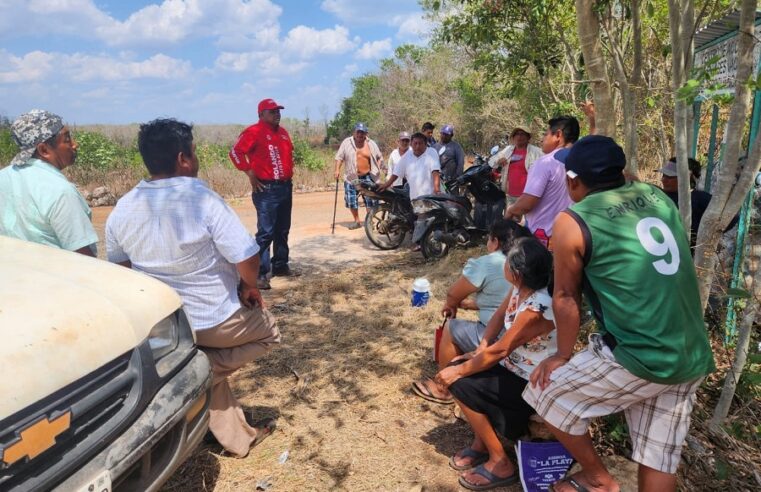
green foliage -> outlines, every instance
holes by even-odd
[[[622,414],[615,414],[604,417],[604,426],[606,434],[610,440],[611,440],[616,444],[623,447],[629,439],[629,431],[625,419]]]
[[[721,58],[718,54],[706,61],[704,65],[693,69],[690,79],[681,87],[677,91],[677,97],[681,100],[691,104],[701,97],[705,100],[709,100],[721,104],[728,104],[733,100],[734,96],[728,92],[725,84],[712,82],[713,79],[720,70],[718,64]],[[748,83],[750,87],[756,82],[753,78]],[[761,76],[757,81],[761,86]]]
[[[78,146],[77,165],[84,168],[103,170],[107,170],[115,168],[122,164],[126,164],[135,165],[136,159],[137,149],[124,147],[110,139],[101,133],[89,131],[74,131],[74,138]],[[137,163],[141,162],[138,157]]]
[[[325,166],[325,161],[310,145],[306,140],[299,138],[293,138],[293,157],[295,165],[312,171],[322,170]]]
[[[380,82],[377,75],[368,74],[352,79],[352,95],[344,99],[341,104],[341,109],[330,123],[328,130],[329,138],[342,139],[352,133],[354,125],[358,122],[364,122],[372,129],[379,118],[382,102],[378,95],[378,90]]]
[[[6,127],[0,128],[0,167],[8,164],[18,151],[18,147],[12,139],[10,129]]]
[[[228,156],[230,147],[219,144],[204,142],[196,143],[196,154],[199,161],[199,167],[202,169],[208,169],[214,166],[234,167],[233,166]]]

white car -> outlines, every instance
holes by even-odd
[[[209,360],[195,346],[194,335],[183,312],[179,296],[165,284],[127,268],[71,252],[0,236],[0,359],[4,373],[0,379],[0,491],[54,490],[107,492],[113,490],[157,490],[203,438],[207,430],[211,378]]]

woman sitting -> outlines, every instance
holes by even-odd
[[[510,220],[499,218],[492,225],[489,232],[486,247],[489,254],[473,259],[469,259],[463,269],[462,274],[449,289],[446,302],[442,310],[442,315],[448,318],[439,344],[437,361],[439,369],[443,369],[456,356],[474,350],[480,343],[487,323],[505,298],[511,287],[503,273],[506,253],[515,240],[522,237],[531,237],[531,233],[525,228]],[[434,403],[449,404],[455,402],[447,388],[436,383],[431,379],[413,382],[412,389],[417,395]],[[479,321],[456,319],[458,309],[478,310]],[[469,298],[473,293],[475,298]]]
[[[504,269],[505,278],[513,285],[511,292],[488,323],[483,339],[475,351],[455,358],[452,363],[437,374],[436,381],[449,389],[473,430],[476,437],[471,445],[452,457],[449,464],[456,470],[464,471],[459,480],[461,485],[472,490],[485,490],[518,482],[518,473],[502,447],[498,434],[513,440],[527,432],[529,417],[535,412],[521,397],[533,368],[556,351],[556,336],[550,296],[546,290],[552,274],[552,255],[534,238],[524,238],[517,241],[508,253]],[[504,334],[498,338],[499,332],[504,329]]]

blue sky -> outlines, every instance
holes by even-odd
[[[285,106],[284,116],[302,118],[308,110],[311,120],[319,120],[326,109],[331,118],[351,89],[350,78],[375,69],[379,59],[390,55],[396,46],[406,43],[425,43],[430,27],[415,0],[166,0],[162,1],[74,0],[1,0],[3,13],[0,19],[0,114],[13,117],[35,107],[54,111],[73,124],[142,122],[160,116],[170,116],[196,123],[248,123],[256,119],[256,103],[270,96]]]

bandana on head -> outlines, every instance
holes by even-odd
[[[36,109],[21,115],[12,123],[11,128],[12,138],[18,146],[20,150],[11,161],[9,165],[21,165],[27,162],[33,155],[37,145],[46,141],[60,132],[64,125],[61,117],[47,111]]]

